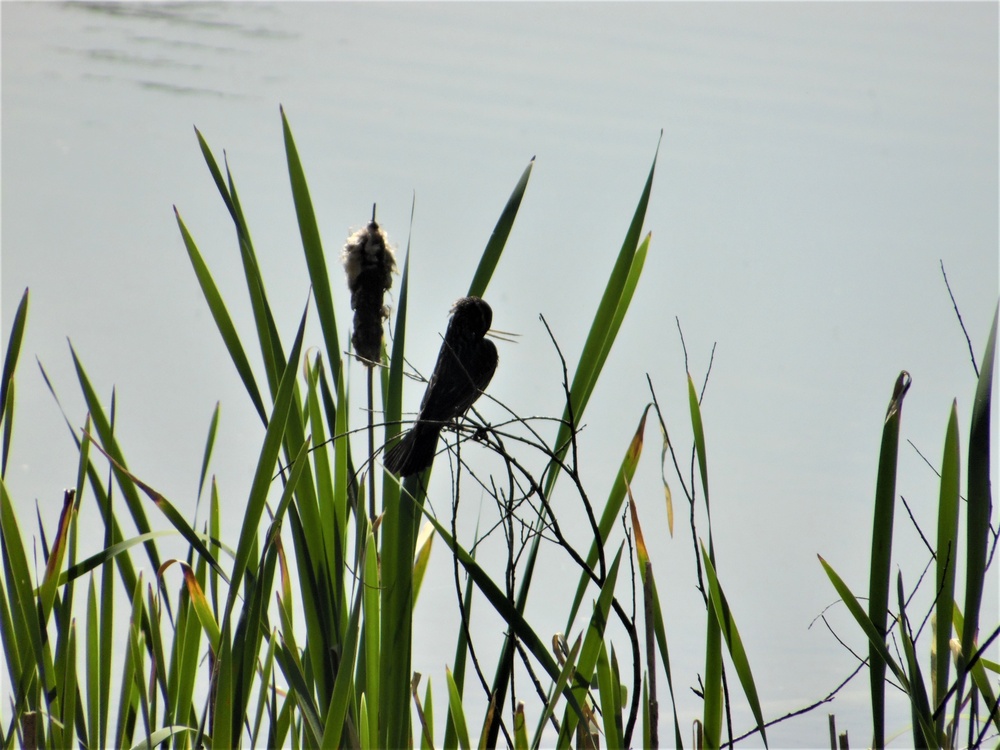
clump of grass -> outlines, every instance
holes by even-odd
[[[653,386],[607,498],[594,504],[578,466],[578,427],[637,287],[652,238],[643,229],[653,181],[655,157],[577,361],[571,369],[549,330],[563,370],[561,417],[527,418],[494,400],[503,417],[487,424],[472,413],[448,434],[452,517],[437,517],[425,503],[429,472],[400,482],[386,476],[376,492],[376,429],[388,444],[400,430],[410,252],[404,255],[390,352],[383,354],[384,291],[390,288],[396,260],[375,219],[347,241],[345,259],[355,323],[351,339],[368,376],[366,446],[357,459],[351,411],[327,265],[303,168],[287,119],[281,112],[290,182],[312,293],[290,344],[277,329],[231,171],[221,169],[200,132],[197,140],[234,226],[254,321],[252,330],[238,332],[194,238],[176,212],[181,237],[217,329],[265,430],[248,496],[227,502],[246,508],[238,531],[222,523],[220,490],[208,480],[220,411],[211,416],[198,493],[207,490],[208,518],[199,528],[131,469],[115,434],[115,396],[107,407],[93,389],[80,356],[71,351],[88,412],[81,424],[65,419],[79,456],[78,474],[53,531],[38,524],[44,571],[33,573],[14,503],[0,477],[0,630],[12,692],[1,738],[4,746],[256,747],[431,747],[437,740],[431,679],[421,695],[412,665],[412,617],[435,537],[451,555],[461,628],[452,665],[444,669],[443,747],[557,745],[658,747],[660,703],[656,673],[665,670],[675,746],[684,746],[662,606],[631,483],[643,452],[647,417],[654,413],[690,515],[691,548],[705,605],[705,655],[697,746],[715,747],[758,734],[766,746],[768,722],[763,715],[745,644],[725,594],[711,530],[707,433],[700,408],[704,392],[687,372],[686,404],[693,435],[690,475],[684,472]],[[938,541],[937,647],[930,698],[923,686],[903,596],[896,616],[887,618],[888,596],[871,595],[868,613],[825,561],[831,579],[872,642],[873,715],[887,667],[913,699],[915,743],[954,747],[962,717],[980,742],[997,713],[983,652],[996,635],[976,642],[989,524],[988,414],[996,320],[979,383],[970,443],[965,619],[953,599],[958,446],[953,414],[946,441]],[[555,545],[580,575],[563,634],[539,634],[525,615],[542,544]],[[495,503],[508,557],[503,571],[491,571],[476,559],[477,539],[460,539],[456,520],[463,487],[470,482]],[[483,297],[504,251],[533,167],[532,159],[515,185],[486,246],[466,294]],[[891,527],[892,482],[903,388],[899,388],[887,415],[872,545],[878,552]],[[29,305],[26,291],[14,319],[0,383],[3,474],[11,446],[15,374]],[[473,591],[506,623],[495,665],[482,664],[473,626]],[[740,737],[731,724],[731,688],[738,682],[755,724]],[[80,513],[99,513],[105,533],[93,552],[78,535]],[[960,634],[957,676],[952,680],[941,647],[952,632]],[[591,537],[583,548],[571,542],[562,524],[585,517]],[[895,662],[886,645],[890,618],[898,623],[906,664]],[[324,346],[309,351],[304,340],[307,316],[319,318]],[[480,686],[489,702],[484,716],[472,716],[466,683]],[[466,459],[471,440],[493,455],[490,471]],[[168,557],[159,544],[166,535],[184,539],[184,559]],[[888,592],[884,561],[873,561],[871,587]],[[963,712],[967,700],[983,701],[987,722]],[[374,373],[379,371],[382,424],[376,422]],[[941,708],[953,695],[955,708],[946,727]],[[672,534],[674,495],[664,479]],[[250,365],[250,348],[258,350],[259,370]],[[641,613],[627,605],[639,593]]]

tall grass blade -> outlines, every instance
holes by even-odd
[[[1000,664],[979,657],[971,667],[971,674],[975,685],[984,699],[986,706],[997,706],[997,698],[994,693],[989,678],[986,673],[987,668],[994,673],[1000,673]],[[962,633],[964,626],[964,618],[956,605],[954,609],[953,622],[956,632]],[[994,712],[990,718],[997,731],[1000,731],[1000,713]],[[936,713],[945,713],[940,706],[936,709]],[[956,691],[959,686],[955,685]]]
[[[896,619],[900,626],[899,632],[910,678],[911,690],[909,696],[913,726],[914,748],[942,747],[944,743],[935,736],[934,721],[922,674],[916,654],[912,634],[905,611],[906,598],[904,592],[901,571],[897,575],[897,597],[899,612]]]
[[[64,493],[64,502],[56,532],[48,558],[42,582],[38,590],[39,598],[39,611],[41,619],[41,626],[45,628],[55,602],[59,575],[66,550],[70,528],[70,524],[73,517],[74,491],[70,490]]]
[[[675,747],[679,749],[683,748],[683,741],[680,729],[675,696],[663,614],[644,536],[641,528],[635,503],[629,487],[629,507],[635,539],[635,546],[641,581],[644,589],[650,588],[652,627],[663,664],[671,700],[675,737]],[[651,657],[645,668],[651,670],[656,667]],[[650,628],[650,622],[645,626]]]
[[[468,641],[466,623],[471,622],[473,600],[472,595],[473,589],[467,578],[462,608],[463,616],[463,625],[459,630],[454,659],[454,669],[449,672],[449,685],[454,684],[459,704],[464,692],[465,671],[468,652]],[[456,735],[457,727],[452,715],[454,698],[449,703],[449,710],[446,725],[443,747],[447,750],[455,750],[459,739]],[[475,544],[472,551],[472,558],[475,559],[476,549]],[[480,530],[477,523],[476,538]]]
[[[575,685],[571,691],[579,706],[584,706],[591,682],[594,676],[600,652],[603,648],[604,635],[616,583],[624,545],[620,545],[599,595],[584,639],[574,679]],[[584,720],[583,715],[576,706],[571,703],[565,714],[561,727],[558,747],[568,747],[578,722]]]
[[[953,401],[948,421],[942,462],[938,514],[937,537],[935,625],[934,634],[935,648],[931,677],[934,706],[941,704],[948,689],[951,660],[950,641],[958,555],[958,533],[960,478],[960,449],[959,445],[957,403]],[[938,718],[937,730],[939,734],[944,732],[945,716],[943,712]]]
[[[187,251],[204,296],[220,334],[253,405],[266,427],[267,417],[262,398],[246,354],[232,319],[210,272],[176,208],[175,215]]]
[[[380,662],[379,687],[381,705],[372,708],[378,712],[378,741],[380,746],[407,746],[410,741],[410,714],[409,691],[411,656],[412,608],[412,567],[418,511],[415,506],[423,497],[418,490],[420,477],[408,477],[401,487],[397,479],[384,470],[382,486],[383,518],[381,536],[381,608],[382,628],[380,646],[381,654],[393,654],[393,658],[382,658]],[[399,433],[402,410],[402,395],[410,253],[408,247],[403,266],[388,377],[383,383],[383,404],[385,415],[384,439],[388,445]]]
[[[112,423],[108,418],[72,345],[70,345],[71,353],[86,403],[96,431],[106,450],[101,450],[120,468],[125,470],[126,462],[114,436]],[[135,485],[127,471],[116,471],[116,476],[125,498],[127,507],[139,532],[143,534],[149,533],[151,529]],[[147,543],[145,549],[154,569],[158,569],[162,564],[155,544]]]
[[[581,419],[616,337],[628,308],[644,264],[650,239],[649,234],[640,245],[637,237],[645,214],[653,173],[652,167],[642,197],[598,307],[576,369],[570,391],[570,403],[566,406],[555,443],[558,456],[564,456],[570,445],[570,417],[576,424]],[[550,492],[558,475],[558,467],[554,465],[547,478],[546,493]]]
[[[588,566],[592,571],[603,551],[603,546],[613,526],[620,518],[622,504],[626,493],[626,489],[633,477],[639,461],[644,443],[644,431],[647,414],[651,405],[647,404],[643,411],[640,421],[620,465],[616,478],[611,490],[599,523],[600,539],[593,539],[586,560]],[[581,576],[573,602],[571,606],[565,632],[570,632],[590,578],[584,572]],[[601,572],[603,576],[605,566],[602,558]]]
[[[433,540],[433,528],[426,524],[420,531],[418,537],[416,547],[416,554],[413,566],[413,601],[415,606],[418,599],[421,586],[429,561]]]
[[[411,742],[410,706],[409,693],[412,652],[413,570],[414,549],[420,514],[425,497],[421,486],[425,485],[428,472],[406,478],[394,507],[390,505],[385,508],[382,539],[382,654],[393,654],[393,658],[382,658],[380,684],[382,706],[379,718],[381,732],[379,740],[383,746],[402,747]]]
[[[23,656],[20,672],[12,682],[17,710],[27,708],[28,688],[46,674],[46,661],[43,656],[44,638],[31,584],[31,574],[22,541],[23,537],[17,524],[12,502],[4,481],[0,478],[0,551],[3,557],[3,568],[13,630],[13,639],[5,635],[5,642],[12,640]],[[52,673],[48,672],[49,677],[43,687],[46,692],[51,688]],[[37,709],[38,705],[31,705],[30,709]]]
[[[379,672],[379,667],[382,656],[380,649],[380,629],[381,625],[380,606],[380,594],[381,582],[378,571],[378,555],[373,533],[369,532],[365,546],[364,569],[364,617],[365,671],[366,681],[365,692],[371,705],[376,708],[381,705]],[[372,736],[378,737],[377,715],[373,714],[369,719]]]
[[[278,387],[279,371],[285,360],[273,316],[266,299],[266,293],[246,221],[241,208],[237,191],[227,162],[226,167],[226,179],[224,180],[215,159],[201,134],[196,128],[196,134],[206,162],[234,223],[249,296],[269,388],[273,397]],[[262,406],[258,411],[262,420],[267,419]]]
[[[523,702],[520,701],[515,711],[514,722],[514,750],[528,750],[529,744]]]
[[[203,492],[210,461],[216,438],[220,415],[221,402],[216,402],[211,421],[204,451],[201,469],[199,477],[197,496],[199,502]]]
[[[861,605],[857,598],[842,579],[821,555],[817,556],[828,577],[850,613],[859,625],[873,647],[907,692],[909,691],[909,682],[905,673],[891,655],[887,647],[884,634],[879,631]]]
[[[883,639],[887,633],[888,608],[893,524],[898,447],[902,404],[911,382],[909,374],[903,370],[897,378],[884,423],[875,496],[871,557],[868,617]],[[881,655],[882,650],[869,643],[869,664],[873,729],[872,746],[878,750],[885,746],[885,678],[886,666]]]
[[[360,632],[360,616],[364,594],[362,589],[356,597],[344,641],[344,648],[329,705],[326,712],[324,730],[320,745],[324,748],[335,748],[340,746],[343,735],[347,729],[350,746],[357,746],[356,732],[351,730],[350,718],[348,712],[351,694],[353,690],[352,677],[354,673],[354,665]]]
[[[698,463],[699,474],[705,499],[706,511],[708,515],[710,528],[711,523],[707,461],[707,450],[703,423],[700,408],[700,404],[697,390],[690,373],[687,374],[688,385],[689,407],[691,418],[693,435]],[[711,538],[710,534],[710,552],[712,551]]]
[[[177,725],[163,727],[151,733],[148,740],[143,740],[132,747],[132,750],[150,750],[155,747],[164,744],[169,740],[181,735],[194,733],[191,727]]]
[[[485,248],[469,288],[468,295],[482,297],[490,281],[504,249],[523,197],[534,162],[534,157],[532,157],[522,174],[507,202]]]
[[[120,486],[128,485],[133,488],[137,487],[143,491],[177,530],[223,579],[228,581],[228,577],[202,539],[190,526],[184,518],[168,499],[134,475],[118,460],[111,453],[115,446],[113,442],[108,450],[94,442],[94,446],[110,461],[115,470]],[[155,552],[155,545],[147,542],[147,550],[151,545]]]
[[[258,526],[271,482],[292,404],[294,389],[306,320],[306,311],[301,319],[290,357],[285,366],[266,432],[252,483],[232,571],[230,575],[230,588],[225,610],[225,621],[229,620],[244,575],[250,562],[250,551],[256,540]]]
[[[628,307],[643,264],[650,237],[645,238],[640,251],[640,236],[648,205],[660,142],[658,141],[652,165],[630,225],[610,275],[582,351],[573,379],[570,402],[564,413],[564,422],[568,421],[571,407],[574,419],[579,420],[583,413]],[[564,453],[570,436],[568,425],[563,424],[560,428],[555,445]],[[553,471],[546,486],[547,495],[554,484],[557,472]]]
[[[993,376],[999,308],[995,312],[982,361],[973,408],[970,432],[968,456],[966,578],[964,613],[964,625],[961,632],[961,651],[957,666],[958,688],[956,692],[955,717],[958,717],[968,661],[974,653],[985,577],[991,513],[991,469],[990,426]]]
[[[709,608],[706,619],[704,692],[703,719],[704,741],[706,747],[714,749],[720,747],[724,704],[724,694],[722,680],[723,665],[722,656],[722,637],[720,621]],[[708,522],[708,557],[714,566],[715,562],[707,463],[707,449],[699,397],[692,377],[688,372],[687,377],[689,409],[693,435]]]
[[[92,575],[89,580],[86,610],[85,680],[86,684],[86,721],[88,729],[86,740],[88,747],[98,747],[102,745],[99,733],[101,704],[100,697],[99,671],[100,667],[100,645],[98,624],[97,601],[93,578]]]
[[[576,665],[582,645],[583,634],[580,633],[566,655],[566,659],[562,666],[550,692],[550,697],[545,706],[541,715],[532,745],[532,750],[538,750],[542,741],[544,726],[554,714],[556,704],[560,695],[566,694],[567,687],[576,673]]]
[[[426,517],[466,571],[471,579],[485,596],[500,617],[511,627],[515,634],[553,680],[558,680],[560,669],[548,649],[518,610],[508,600],[506,595],[472,557],[450,534],[435,517],[424,511]],[[582,718],[580,705],[571,691],[567,690],[564,694],[577,716]],[[591,645],[588,652],[595,661],[597,645]],[[608,579],[617,574],[617,566],[612,566]],[[597,637],[604,631],[592,620],[592,628],[598,628]],[[606,582],[605,587],[613,593],[613,583],[609,589]],[[591,673],[593,668],[593,660],[590,664]],[[595,621],[598,616],[595,610]]]
[[[725,638],[729,653],[765,746],[768,746],[763,716],[755,683],[744,646],[735,621],[707,550],[702,541],[701,546],[703,564],[708,578],[710,606]]]
[[[24,332],[28,303],[28,289],[26,288],[17,307],[8,339],[2,374],[0,378],[0,421],[4,426],[2,453],[2,460],[0,460],[0,477],[5,476],[9,451],[13,418],[13,390],[14,374],[16,367]]]
[[[648,204],[659,146],[659,141],[651,168],[623,244],[611,273],[575,371],[569,399],[556,439],[557,456],[563,457],[570,447],[569,415],[576,424],[581,417],[618,331],[615,321],[620,324],[628,307],[645,255],[645,249],[639,254],[639,239]],[[539,516],[537,523],[539,529],[528,551],[516,601],[516,610],[524,612],[534,573],[541,535],[540,529],[545,520]],[[509,639],[505,642],[499,662],[501,666],[494,679],[492,690],[496,704],[502,711],[509,682],[509,665],[513,665],[512,652],[513,645]],[[544,496],[549,497],[559,474],[558,462],[553,461],[548,470],[544,487]],[[493,723],[488,739],[490,745],[496,745],[500,725]],[[637,253],[641,259],[636,262]]]
[[[449,695],[449,722],[453,725],[453,729],[457,742],[457,747],[461,750],[470,750],[470,740],[462,701],[462,697],[452,671],[446,667],[446,678]],[[456,747],[445,741],[444,748]]]
[[[601,711],[606,747],[610,750],[618,750],[624,746],[620,699],[621,695],[621,685],[615,677],[607,652],[606,646],[602,640],[596,667]]]
[[[284,109],[280,107],[280,112],[290,181],[302,243],[320,324],[335,388],[341,379],[341,349],[338,336],[329,276],[315,215],[304,172]]]

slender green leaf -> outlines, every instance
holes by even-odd
[[[583,634],[581,633],[577,637],[573,645],[566,654],[565,660],[562,664],[559,674],[550,692],[550,697],[543,710],[532,746],[532,750],[538,750],[542,739],[542,734],[546,723],[554,713],[556,704],[560,695],[565,693],[570,681],[576,673],[576,665],[582,645]]]
[[[705,500],[706,510],[710,516],[709,488],[707,462],[707,450],[699,399],[696,387],[690,373],[687,374],[688,386],[689,406],[694,440],[698,462],[699,471]]]
[[[522,174],[507,202],[485,248],[469,288],[468,295],[482,297],[490,281],[504,249],[523,197],[534,162],[534,157],[532,157]]]
[[[350,695],[353,689],[352,679],[354,662],[360,635],[359,619],[362,607],[363,593],[359,592],[352,611],[345,639],[345,647],[328,707],[326,712],[321,744],[322,748],[335,748],[339,746],[346,727],[347,712]]]
[[[898,446],[902,404],[911,382],[909,374],[903,370],[897,378],[884,422],[876,488],[872,540],[868,614],[871,622],[884,640],[887,630],[892,540]],[[885,746],[885,675],[886,665],[882,663],[881,650],[870,642],[869,649],[869,664],[873,726],[872,746],[878,749]]]
[[[251,548],[255,543],[258,524],[261,517],[280,449],[285,427],[292,404],[295,381],[305,328],[306,316],[304,311],[298,330],[291,354],[284,371],[266,432],[252,483],[230,580],[230,589],[225,611],[225,620],[229,619],[244,575],[248,567]]]
[[[62,664],[61,678],[57,686],[59,693],[59,705],[61,709],[61,722],[63,730],[63,736],[62,741],[67,747],[73,744],[73,729],[75,722],[77,705],[76,701],[78,693],[77,676],[76,633],[75,621],[70,621],[66,641],[64,657],[60,660]]]
[[[635,539],[640,576],[644,592],[648,589],[650,602],[646,606],[647,628],[652,627],[663,664],[671,700],[674,724],[675,740],[675,747],[679,749],[683,748],[683,744],[678,717],[664,619],[653,572],[634,500],[629,489],[629,505]],[[649,662],[646,666],[647,670],[654,670],[653,656],[650,654]]]
[[[951,660],[950,643],[958,554],[958,534],[960,475],[960,455],[958,427],[957,402],[953,401],[947,427],[942,465],[938,512],[937,538],[935,626],[934,630],[935,654],[931,677],[934,705],[940,704],[948,689]],[[937,732],[943,732],[945,717],[943,712],[938,721]]]
[[[991,499],[990,465],[991,461],[990,430],[992,387],[999,308],[995,312],[982,361],[973,408],[970,430],[967,479],[967,509],[966,586],[964,609],[964,626],[961,632],[961,653],[958,659],[958,688],[956,695],[955,715],[957,720],[964,685],[966,665],[974,652],[984,585],[990,529]]]
[[[127,484],[136,486],[144,492],[184,538],[199,552],[218,575],[228,582],[228,577],[202,539],[190,526],[169,500],[156,490],[139,479],[133,474],[107,450],[95,442],[94,446],[112,463],[121,484],[124,477]],[[114,449],[114,444],[109,448]],[[162,566],[158,565],[157,570]]]
[[[461,750],[470,750],[471,746],[464,710],[461,693],[451,670],[446,667],[446,678],[449,694],[449,718],[453,722],[458,745]],[[449,747],[446,742],[445,747]]]
[[[1000,666],[983,658],[978,658],[971,668],[974,684],[984,698],[986,706],[997,706],[997,699],[993,691],[989,678],[986,673],[987,668],[994,672],[1000,672]],[[962,632],[964,627],[964,618],[956,605],[953,614],[953,621],[956,632]],[[1000,713],[994,711],[990,719],[999,732],[1000,730]],[[939,707],[938,712],[943,713]]]
[[[224,302],[211,274],[197,247],[175,207],[176,219],[191,262],[207,303],[234,365],[255,408],[262,421],[267,424],[266,412],[257,384],[241,341]]]
[[[318,315],[331,368],[334,387],[339,383],[342,376],[340,355],[341,349],[338,336],[329,276],[315,215],[304,172],[284,109],[280,109],[289,175],[299,228]]]
[[[620,465],[616,478],[611,490],[599,523],[600,540],[594,539],[586,559],[588,568],[593,569],[614,524],[618,522],[621,515],[621,508],[626,492],[626,487],[633,477],[639,461],[644,443],[644,431],[646,419],[650,407],[648,403],[643,411],[640,421]],[[570,632],[590,578],[584,572],[581,576],[573,602],[571,606],[565,632]],[[602,573],[604,567],[602,559]]]
[[[132,747],[132,750],[148,750],[151,748],[162,744],[173,738],[183,734],[193,733],[193,729],[186,726],[167,726],[152,732],[149,738],[149,742],[143,740]]]
[[[220,653],[221,639],[221,633],[217,622],[203,590],[196,577],[193,569],[183,561],[172,559],[165,562],[157,574],[162,578],[167,568],[175,562],[179,564],[183,573],[185,585],[192,605],[196,615],[209,641],[212,650],[216,655]]]
[[[913,725],[914,748],[940,747],[944,745],[944,734],[940,739],[936,736],[932,713],[922,674],[916,654],[911,631],[905,612],[905,598],[901,573],[897,573],[897,596],[899,611],[897,621],[900,626],[899,631],[910,680],[911,689],[909,695]]]
[[[100,747],[99,729],[100,701],[99,674],[100,664],[100,645],[98,623],[97,602],[93,576],[89,580],[86,608],[86,620],[87,624],[85,654],[86,704],[88,734],[87,741],[89,747]]]
[[[524,706],[523,702],[519,702],[515,711],[514,722],[514,750],[528,750],[529,746],[524,710]]]
[[[22,543],[23,537],[18,526],[11,499],[4,481],[0,477],[0,542],[2,542],[3,568],[10,603],[16,643],[21,645],[22,655],[25,648],[30,649],[30,656],[22,661],[22,672],[19,678],[20,687],[24,687],[34,674],[44,673],[43,648],[43,639],[33,593],[30,570]]]
[[[123,541],[101,550],[93,555],[69,567],[60,573],[58,579],[58,585],[61,586],[90,572],[103,564],[112,560],[138,544],[142,544],[154,539],[169,536],[176,536],[178,532],[169,530],[162,530],[139,535]]]
[[[40,612],[42,627],[46,625],[55,602],[59,573],[66,550],[68,540],[70,524],[73,516],[74,491],[70,490],[64,493],[64,500],[57,531],[50,550],[42,583],[38,590],[40,601]]]
[[[454,667],[450,678],[456,689],[458,702],[460,702],[464,691],[465,670],[469,648],[468,645],[467,628],[460,628],[455,650]],[[449,699],[449,714],[447,720],[443,747],[447,750],[454,750],[458,745],[457,728],[453,719],[451,705],[453,701]],[[471,622],[473,601],[473,586],[467,584],[463,597],[462,609],[464,622]],[[474,560],[476,556],[477,545],[473,545],[472,556]],[[479,538],[479,528],[477,523],[475,538]]]
[[[431,681],[428,679],[422,710],[420,713],[421,722],[423,725],[421,733],[421,750],[433,750],[433,705],[431,685]],[[414,697],[416,700],[416,684],[414,690]]]
[[[75,350],[70,344],[71,353],[85,400],[97,434],[105,448],[98,447],[115,465],[123,470],[115,473],[126,501],[126,505],[138,531],[142,534],[149,533],[151,529],[140,498],[130,475],[127,471],[125,459],[114,435],[113,426],[113,418],[109,420]],[[159,569],[161,562],[155,544],[148,543],[143,546],[154,569]]]
[[[219,422],[220,414],[221,402],[216,402],[211,421],[204,451],[201,469],[199,479],[197,496],[200,500],[203,491],[211,456],[215,442]]]
[[[476,585],[485,596],[500,617],[513,629],[517,636],[554,681],[559,678],[559,667],[542,641],[517,609],[508,601],[507,597],[465,549],[454,540],[446,529],[431,515],[423,509],[426,517]],[[583,716],[580,705],[571,691],[565,690],[564,695],[579,718]],[[595,631],[595,636],[590,637],[592,641],[601,635],[603,626],[597,622],[599,611],[607,611],[597,609],[591,623],[591,629]],[[592,645],[589,650],[591,653],[590,672],[596,659],[596,645]],[[617,574],[617,565],[613,565],[609,573],[608,579]],[[620,560],[620,552],[616,560]]]
[[[214,687],[213,703],[214,713],[212,717],[211,734],[212,746],[230,748],[237,747],[233,734],[234,706],[234,660],[232,647],[233,635],[230,622],[225,619],[222,624],[219,646],[213,671]],[[200,738],[196,738],[196,746],[200,745]]]
[[[904,672],[892,657],[887,648],[884,635],[880,633],[863,608],[858,600],[840,577],[822,556],[817,556],[831,582],[851,614],[857,622],[881,658],[903,685],[905,691],[909,689],[908,680]]]
[[[368,533],[365,548],[363,584],[364,588],[364,626],[366,693],[372,706],[380,706],[380,670],[379,665],[381,656],[379,635],[381,626],[380,603],[380,593],[381,581],[379,576],[377,548],[373,533]],[[372,724],[370,728],[373,740],[378,738],[378,716],[372,716],[369,720]]]
[[[359,716],[359,728],[360,744],[361,750],[376,750],[377,746],[375,743],[374,731],[370,725],[370,719],[367,704],[367,697],[363,692],[360,699]]]
[[[585,636],[574,680],[576,684],[571,692],[580,706],[584,705],[589,688],[594,676],[599,654],[603,647],[604,633],[610,611],[616,582],[624,545],[620,545],[600,592]],[[583,718],[576,706],[571,703],[563,719],[558,746],[567,748],[578,720]]]
[[[605,645],[602,641],[598,656],[597,667],[597,676],[605,740],[605,746],[610,750],[623,747],[622,725],[619,700],[621,687],[620,683],[615,679]]]
[[[613,343],[617,330],[612,330],[615,321],[622,321],[625,309],[618,310],[624,300],[626,287],[634,288],[634,283],[629,282],[649,199],[656,160],[655,155],[646,183],[596,314],[574,375],[570,396],[556,440],[557,456],[563,456],[568,449],[571,430],[569,416],[572,408],[573,424],[578,423],[600,373],[600,369]],[[517,611],[523,613],[535,568],[544,518],[540,515],[536,523],[537,531],[527,554],[515,605]],[[492,688],[496,704],[502,710],[509,683],[509,669],[513,662],[511,640],[506,640],[499,662],[501,667],[496,674]],[[559,463],[554,461],[548,470],[543,492],[546,497],[550,496],[559,474]],[[491,746],[497,744],[499,724],[493,723],[487,741]]]
[[[702,559],[708,579],[710,605],[723,634],[734,666],[766,748],[767,742],[763,716],[755,683],[744,646],[736,624],[724,593],[719,583],[715,569],[705,545],[701,542]]]
[[[421,586],[428,564],[432,546],[433,538],[433,530],[429,525],[425,525],[420,531],[417,542],[417,551],[413,566],[413,601],[415,606],[418,598]]]
[[[13,406],[14,400],[12,394],[14,375],[22,341],[26,319],[29,292],[26,288],[15,312],[10,334],[8,338],[3,370],[0,376],[0,420],[4,425],[2,456],[0,463],[0,476],[5,476],[9,451],[10,440],[13,418]]]

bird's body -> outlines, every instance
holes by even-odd
[[[493,342],[485,338],[492,321],[492,310],[486,302],[477,297],[464,297],[455,303],[434,370],[423,398],[416,423],[385,456],[384,464],[387,470],[405,477],[422,471],[430,466],[435,456],[438,438],[442,429],[447,423],[461,415],[475,402],[490,382],[498,363],[498,354]]]

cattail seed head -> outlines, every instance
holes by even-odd
[[[384,293],[392,286],[392,273],[396,271],[394,252],[388,242],[386,234],[373,219],[369,224],[349,237],[342,252],[342,258],[351,292],[351,306],[355,313],[352,340],[356,354],[368,367],[373,367],[380,361],[384,319],[388,318],[388,310],[383,303]]]

